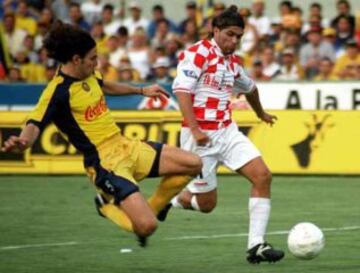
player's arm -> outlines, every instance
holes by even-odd
[[[275,121],[278,118],[274,115],[272,115],[265,112],[261,104],[259,96],[258,89],[255,85],[251,93],[246,94],[246,98],[247,100],[258,117],[265,122],[272,125]]]
[[[123,95],[136,94],[143,95],[149,97],[158,97],[162,96],[169,97],[169,95],[166,90],[159,85],[155,84],[143,87],[137,87],[127,84],[120,83],[116,82],[104,81],[103,84],[103,90],[106,95],[119,96]]]
[[[272,125],[275,121],[277,118],[276,116],[266,113],[263,108],[260,101],[258,89],[255,83],[245,72],[242,67],[239,67],[239,72],[238,76],[235,80],[234,87],[235,92],[245,94],[247,100],[251,106],[252,108],[260,119],[265,122]]]
[[[28,123],[23,129],[20,134],[19,136],[12,135],[5,141],[2,148],[1,149],[2,152],[22,152],[33,145],[39,135],[40,131],[39,127],[32,123]]]
[[[203,146],[207,144],[210,141],[208,136],[203,132],[201,130],[196,120],[196,118],[193,109],[192,101],[190,93],[184,90],[176,90],[176,95],[182,115],[184,119],[187,123],[198,145]]]

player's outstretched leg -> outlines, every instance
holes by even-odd
[[[247,259],[249,263],[256,264],[261,262],[265,262],[274,263],[280,260],[284,257],[284,252],[281,250],[274,249],[271,245],[266,242],[264,242],[253,247],[247,251],[248,254]]]

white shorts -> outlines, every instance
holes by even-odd
[[[261,156],[260,152],[255,146],[243,133],[239,131],[236,123],[232,122],[228,127],[216,130],[203,130],[209,137],[211,141],[210,147],[197,146],[194,140],[191,132],[189,128],[183,127],[181,130],[180,143],[182,149],[196,153],[201,157],[203,164],[202,175],[190,182],[187,187],[190,192],[195,193],[204,193],[213,190],[217,187],[217,180],[216,175],[218,166],[222,164],[234,171],[238,170],[240,168],[253,159]]]

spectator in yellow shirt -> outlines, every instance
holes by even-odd
[[[28,6],[26,1],[25,0],[21,0],[18,5],[16,13],[16,28],[22,29],[26,31],[29,34],[34,36],[36,34],[37,30],[37,24],[35,19],[30,16],[29,15]]]
[[[360,56],[356,41],[352,39],[346,42],[346,50],[345,54],[336,60],[336,64],[334,68],[334,74],[340,78],[344,78],[346,73],[346,66],[352,63],[355,63],[360,64]]]
[[[334,65],[330,58],[324,57],[320,62],[319,71],[318,75],[313,79],[316,81],[334,81],[339,79],[337,76],[332,73]]]

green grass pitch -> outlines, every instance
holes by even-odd
[[[137,246],[134,235],[124,232],[108,221],[97,215],[93,204],[94,190],[86,178],[81,176],[0,176],[0,272],[13,273],[96,273],[118,272],[123,273],[212,273],[251,272],[282,273],[360,273],[360,177],[275,177],[272,190],[272,213],[269,225],[267,240],[275,246],[286,250],[286,258],[278,264],[249,265],[245,259],[246,235],[248,224],[247,204],[250,185],[242,178],[235,176],[219,176],[219,205],[213,213],[206,215],[190,211],[172,210],[167,220],[150,239],[148,248],[144,249]],[[324,229],[327,244],[319,257],[309,261],[299,260],[293,257],[286,248],[286,235],[283,231],[288,231],[295,223],[309,220]],[[145,194],[149,195],[159,179],[142,181],[141,188]],[[121,253],[121,249],[131,249],[133,252]]]

